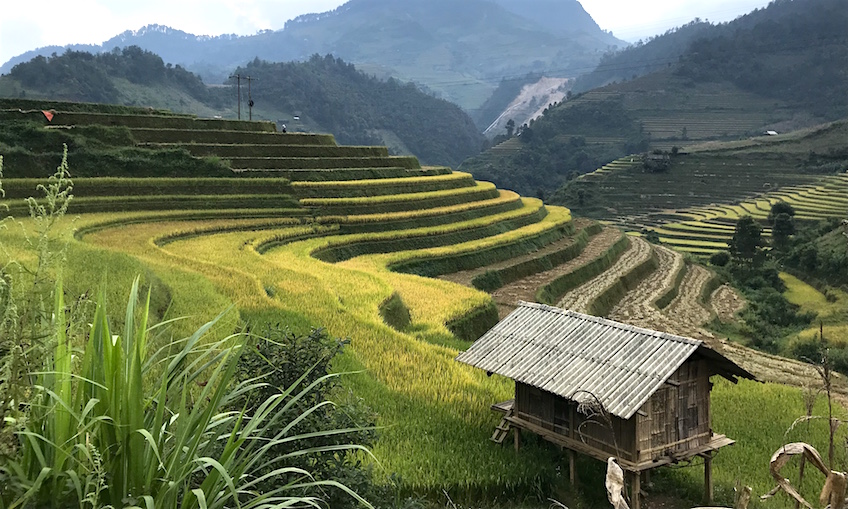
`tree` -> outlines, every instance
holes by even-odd
[[[513,119],[511,119],[506,124],[507,135],[510,139],[514,134],[515,130],[515,123]]]
[[[789,239],[795,232],[794,220],[788,213],[783,212],[775,216],[772,226],[772,238],[774,246],[779,249],[783,249],[787,246]]]
[[[760,250],[762,239],[762,229],[758,223],[750,216],[747,215],[740,218],[737,222],[735,231],[729,246],[731,254],[736,259],[746,262],[752,263],[755,259]]]
[[[792,205],[782,201],[778,201],[772,205],[769,214],[768,219],[769,223],[773,225],[776,217],[780,214],[785,213],[791,217],[795,217],[795,211]]]
[[[730,254],[726,251],[720,251],[713,254],[710,258],[710,264],[714,266],[723,267],[729,263],[730,259]]]

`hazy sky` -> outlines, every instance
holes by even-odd
[[[281,28],[287,20],[304,13],[328,11],[340,5],[346,0],[50,0],[6,0],[0,13],[0,64],[24,52],[41,46],[80,43],[98,44],[128,29],[137,29],[149,24],[165,25],[199,35],[218,35],[226,33],[252,34],[260,30]],[[726,21],[768,4],[768,0],[652,0],[645,2],[630,0],[582,0],[583,6],[602,28],[613,31],[617,37],[631,41],[660,33],[698,17],[712,21]]]

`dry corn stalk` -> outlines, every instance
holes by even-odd
[[[808,508],[813,509],[812,505],[805,500],[795,488],[791,485],[790,481],[781,475],[780,471],[793,456],[800,456],[813,465],[827,477],[819,501],[822,506],[830,505],[831,509],[843,509],[845,505],[845,499],[848,486],[848,478],[845,473],[832,471],[827,467],[816,449],[806,443],[798,442],[788,444],[780,448],[773,454],[770,464],[770,471],[777,483],[776,487],[769,493],[760,498],[764,500],[771,497],[781,490],[798,502]]]

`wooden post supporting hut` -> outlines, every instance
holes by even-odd
[[[736,383],[738,377],[756,379],[753,375],[698,340],[635,327],[609,320],[543,305],[521,302],[518,308],[457,357],[459,361],[515,380],[515,399],[492,405],[493,410],[504,413],[498,430],[515,429],[515,446],[519,447],[518,430],[531,432],[569,451],[569,479],[576,479],[572,455],[576,452],[605,462],[613,456],[630,478],[632,508],[639,509],[642,474],[654,468],[700,457],[704,459],[706,503],[712,502],[712,455],[722,447],[733,444],[733,440],[712,431],[710,406],[711,376],[718,375]]]

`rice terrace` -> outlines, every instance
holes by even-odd
[[[125,289],[138,274],[153,296],[155,320],[188,317],[174,324],[174,336],[192,331],[229,308],[218,328],[235,330],[239,323],[280,323],[297,335],[322,326],[333,336],[350,338],[350,345],[334,365],[351,397],[364,400],[374,409],[380,429],[372,467],[379,483],[392,479],[399,494],[448,495],[471,506],[476,498],[494,505],[563,487],[557,450],[529,441],[519,453],[488,441],[498,419],[488,407],[511,397],[512,381],[458,364],[453,358],[522,300],[544,302],[703,340],[765,382],[715,383],[712,410],[715,428],[738,442],[714,458],[716,499],[731,503],[737,480],[764,494],[773,484],[766,468],[769,455],[786,441],[801,440],[823,448],[827,433],[819,420],[787,431],[804,412],[804,388],[817,377],[813,366],[767,354],[727,341],[707,327],[716,314],[732,321],[743,299],[696,259],[587,219],[574,219],[568,209],[521,196],[444,167],[422,167],[414,157],[390,156],[383,147],[339,147],[330,135],[280,134],[271,123],[208,119],[125,108],[54,104],[54,117],[48,122],[39,111],[3,110],[3,122],[30,122],[47,136],[79,144],[84,137],[106,146],[123,143],[149,151],[182,151],[215,165],[212,156],[230,161],[232,169],[210,178],[186,171],[130,178],[110,175],[109,167],[69,160],[74,193],[63,228],[69,241],[65,286],[71,293],[95,291],[105,278],[110,289]],[[23,232],[35,229],[23,201],[44,178],[31,170],[39,162],[59,163],[55,153],[15,150],[5,156],[3,180],[7,203],[23,228],[9,224],[2,237],[8,254],[25,265],[35,260],[24,248]],[[673,490],[697,499],[702,486],[697,467],[659,471],[658,493]],[[732,209],[715,205],[676,214],[692,216],[686,224],[724,239],[734,232],[716,218]],[[751,211],[774,195],[804,203],[806,195],[839,203],[828,191],[841,189],[839,178],[827,178],[752,202]],[[587,461],[581,481],[588,492],[601,493],[600,468]],[[106,298],[116,317],[123,294],[114,290]],[[830,210],[799,207],[799,213],[820,216]],[[841,378],[834,381],[834,392],[848,394]]]

